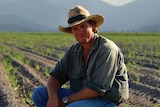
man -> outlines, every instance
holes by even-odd
[[[36,106],[41,107],[65,107],[63,106],[70,107],[115,107],[119,103],[129,98],[128,77],[126,68],[124,62],[123,54],[116,44],[110,40],[101,36],[97,34],[99,26],[103,24],[104,20],[102,16],[96,14],[90,15],[89,11],[82,6],[78,6],[70,9],[68,16],[68,27],[59,26],[60,31],[73,34],[75,38],[78,42],[70,47],[66,52],[63,58],[59,61],[54,69],[50,74],[50,78],[48,80],[47,87],[42,86],[35,89],[33,93],[32,98]],[[70,89],[64,89],[60,87],[68,81],[70,82]]]

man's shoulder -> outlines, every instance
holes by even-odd
[[[77,42],[73,44],[68,48],[67,52],[71,53],[78,52],[80,51],[81,47],[80,43]]]
[[[119,48],[116,44],[116,43],[106,37],[100,35],[98,36],[97,36],[99,40],[100,45],[104,48],[109,49],[113,50],[112,49],[114,50],[118,50]]]
[[[77,43],[72,44],[70,48],[68,49],[74,50],[72,49],[77,49],[81,46],[79,42],[75,42]]]

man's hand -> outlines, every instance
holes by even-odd
[[[47,107],[59,107],[59,101],[57,93],[59,88],[60,88],[60,84],[58,79],[52,75],[50,75],[50,79],[49,77],[47,85],[48,94],[49,98],[47,103]]]
[[[65,107],[67,105],[65,104],[61,101],[59,101],[59,107]]]
[[[47,106],[45,107],[59,107],[59,101],[55,101],[54,99],[54,101],[49,99],[47,103]]]
[[[61,101],[56,102],[54,101],[48,100],[47,105],[46,107],[65,107],[65,104]]]

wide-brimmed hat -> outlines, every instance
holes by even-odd
[[[91,20],[95,22],[96,23],[96,27],[98,27],[103,24],[104,20],[104,19],[101,15],[95,14],[90,15],[89,11],[83,7],[81,6],[77,6],[75,7],[70,9],[69,13],[68,14],[68,26],[64,27],[63,26],[59,26],[59,30],[63,32],[70,33],[71,33],[70,29],[71,27],[87,21]]]

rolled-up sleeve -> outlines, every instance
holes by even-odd
[[[63,84],[68,81],[68,79],[67,72],[69,68],[67,67],[69,67],[68,63],[69,65],[68,60],[69,57],[68,56],[68,51],[67,51],[62,59],[57,63],[55,67],[50,73],[50,74],[55,76],[60,82],[62,84]]]
[[[88,83],[88,87],[96,90],[103,96],[106,91],[111,89],[112,85],[114,81],[117,70],[117,50],[113,49],[105,48],[104,47],[102,51],[101,49],[100,55],[99,53],[96,58],[96,62],[94,66],[95,66],[93,71],[92,72],[90,76],[90,79]]]

